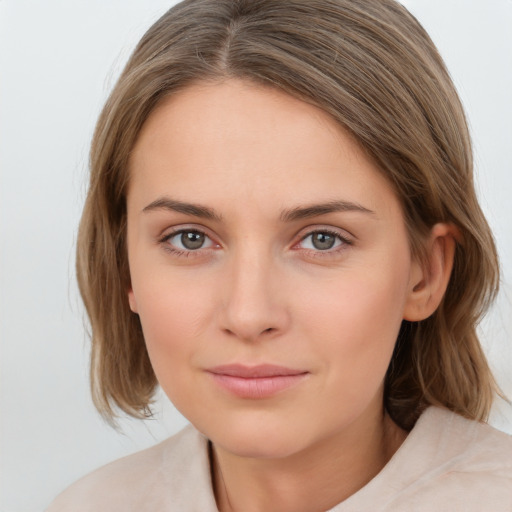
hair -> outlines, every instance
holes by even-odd
[[[395,422],[409,431],[428,404],[442,406],[471,419],[486,420],[497,388],[477,336],[476,326],[498,291],[499,270],[494,240],[477,200],[473,180],[472,149],[464,112],[454,86],[436,47],[420,24],[404,7],[392,0],[185,0],[169,10],[147,31],[132,54],[99,117],[90,152],[90,185],[79,230],[77,252],[77,277],[92,329],[91,384],[94,403],[104,418],[112,422],[118,408],[134,417],[148,417],[157,382],[146,350],[139,317],[130,310],[127,297],[130,281],[126,243],[126,203],[130,153],[145,121],[161,100],[194,83],[234,78],[274,87],[322,109],[349,131],[392,184],[402,206],[413,256],[424,260],[424,243],[434,223],[451,222],[460,231],[451,278],[444,298],[433,316],[418,322],[403,321],[385,381],[384,394],[385,407]]]

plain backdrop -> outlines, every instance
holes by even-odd
[[[111,460],[157,442],[181,428],[186,422],[165,399],[158,400],[156,419],[149,421],[121,420],[122,433],[113,430],[101,421],[91,405],[87,381],[89,347],[74,275],[74,248],[77,225],[86,189],[88,148],[96,117],[131,50],[150,24],[175,3],[168,0],[0,0],[0,310],[1,370],[0,511],[5,512],[41,512],[59,491],[87,472]],[[475,143],[477,183],[481,201],[496,235],[503,268],[502,292],[497,305],[481,327],[483,342],[503,390],[512,397],[512,228],[512,35],[512,0],[403,0],[405,4],[427,28],[446,61],[466,106]],[[491,420],[498,427],[512,433],[512,409],[500,401]]]

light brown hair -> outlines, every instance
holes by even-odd
[[[138,316],[130,311],[126,294],[130,281],[126,245],[126,198],[129,157],[142,125],[161,99],[197,81],[214,81],[235,77],[275,87],[323,109],[352,134],[393,185],[402,204],[413,255],[421,260],[424,240],[435,222],[451,222],[461,230],[452,275],[445,297],[434,315],[418,323],[403,322],[385,382],[385,405],[392,418],[405,429],[411,429],[422,410],[429,404],[442,405],[468,418],[486,420],[496,387],[476,334],[477,323],[496,294],[499,282],[497,256],[493,237],[475,196],[471,145],[463,109],[441,57],[424,29],[404,7],[392,0],[186,0],[171,9],[153,25],[138,44],[101,113],[92,144],[90,186],[80,226],[77,253],[77,279],[92,327],[91,385],[95,406],[109,420],[117,407],[136,417],[146,416],[157,383],[147,353]]]

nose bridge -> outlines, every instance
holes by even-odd
[[[283,330],[286,324],[286,308],[277,291],[280,271],[278,263],[269,249],[247,241],[234,250],[229,263],[228,282],[226,283],[222,328],[234,335],[245,340],[254,340],[263,335],[275,334]]]

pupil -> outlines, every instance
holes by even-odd
[[[313,246],[317,249],[322,250],[326,250],[330,249],[334,246],[335,242],[335,237],[327,233],[314,233],[312,240]]]
[[[186,249],[193,250],[201,248],[204,242],[205,235],[201,233],[195,232],[184,232],[181,236],[181,241],[183,245]]]

